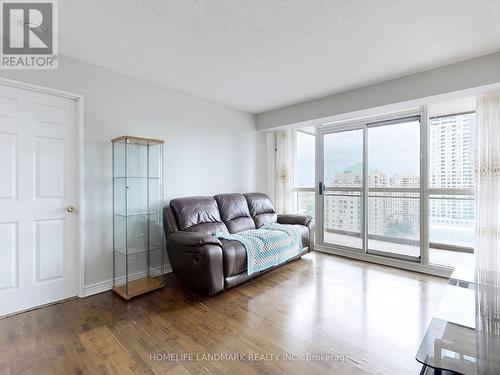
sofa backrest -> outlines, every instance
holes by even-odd
[[[277,215],[275,211],[274,206],[270,198],[266,194],[260,193],[248,193],[243,195],[245,196],[247,202],[250,214],[254,221],[256,228],[260,228],[262,226],[266,224],[273,223],[277,222]]]
[[[221,194],[214,197],[201,197],[203,196],[179,198],[171,200],[169,206],[164,209],[164,222],[166,236],[178,230],[200,232],[211,234],[218,232],[235,233],[250,229],[259,228],[264,225],[277,222],[277,216],[272,201],[266,194],[258,193],[236,194]]]
[[[210,234],[217,232],[228,232],[228,230],[221,218],[216,200],[212,197],[189,197],[185,198],[178,198],[170,201],[170,205],[175,213],[178,229],[182,231],[187,231],[202,232]]]
[[[233,194],[221,194],[214,197],[218,205],[221,218],[227,227],[230,233],[235,233],[251,229],[256,229],[255,224],[251,216],[246,199],[242,194],[235,193]]]

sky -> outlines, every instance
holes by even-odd
[[[420,139],[419,134],[420,129],[418,121],[368,128],[368,155],[369,171],[376,170],[385,174],[389,177],[401,173],[419,174]],[[327,183],[332,181],[336,174],[341,173],[347,168],[362,162],[363,130],[353,130],[339,133],[332,133],[324,135],[324,161],[325,179]],[[297,134],[296,187],[314,187],[314,147],[315,141],[314,136],[299,132]]]

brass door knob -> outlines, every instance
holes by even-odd
[[[68,213],[72,213],[76,211],[76,208],[75,207],[70,205],[70,206],[67,207],[66,210]]]

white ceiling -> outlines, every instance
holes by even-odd
[[[260,113],[273,109],[494,52],[500,51],[500,0],[182,0],[61,0],[60,5],[60,51],[64,55],[226,104],[249,112]]]

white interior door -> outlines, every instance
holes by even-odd
[[[8,86],[0,85],[0,316],[71,297],[77,295],[77,222],[76,211],[71,212],[77,201],[76,112],[76,102],[71,99]]]

